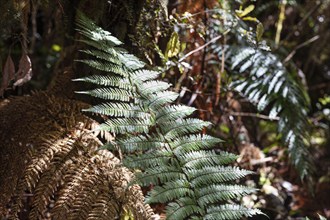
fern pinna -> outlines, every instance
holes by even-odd
[[[260,213],[258,209],[250,209],[236,204],[232,201],[255,190],[244,186],[230,184],[252,172],[225,165],[234,161],[238,157],[230,153],[213,150],[211,148],[221,141],[220,139],[199,133],[211,123],[194,118],[187,118],[195,109],[187,106],[170,104],[177,98],[178,94],[168,90],[170,86],[168,83],[156,80],[160,72],[145,69],[145,64],[136,57],[120,47],[121,42],[108,32],[103,30],[82,14],[77,21],[78,31],[85,37],[82,41],[94,49],[81,51],[92,55],[94,59],[78,60],[94,68],[106,72],[106,75],[94,75],[75,80],[88,82],[103,86],[94,90],[79,92],[107,100],[107,102],[92,107],[84,111],[97,113],[109,116],[108,120],[99,127],[117,135],[116,140],[106,145],[110,149],[120,149],[125,155],[123,162],[125,166],[136,170],[136,181],[143,186],[155,185],[145,200],[149,203],[164,203],[168,204],[166,209],[167,219],[235,219]]]

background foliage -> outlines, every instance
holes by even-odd
[[[330,32],[329,25],[330,1],[285,0],[255,1],[244,0],[238,1],[213,0],[125,1],[45,1],[41,0],[25,1],[9,1],[0,8],[1,17],[0,24],[0,52],[2,68],[0,76],[2,80],[1,88],[4,98],[29,94],[31,90],[45,89],[58,75],[56,70],[73,62],[63,56],[79,49],[80,45],[74,42],[75,34],[75,7],[83,11],[97,23],[116,35],[130,52],[135,54],[150,66],[158,65],[163,67],[162,80],[169,82],[179,94],[177,104],[182,103],[196,108],[195,116],[211,122],[215,125],[209,132],[213,135],[227,141],[216,148],[241,155],[237,161],[245,168],[254,170],[258,175],[252,176],[245,183],[261,190],[252,196],[243,197],[243,202],[250,207],[260,208],[273,219],[296,218],[307,215],[312,217],[319,213],[329,218],[329,150],[328,146],[330,89],[329,84],[329,43]],[[58,93],[68,94],[66,90],[79,90],[90,89],[85,85],[76,83],[73,89],[69,82]],[[90,74],[90,69],[81,68],[75,65],[77,69],[75,78]],[[99,104],[100,100],[83,97],[78,95],[73,98],[93,104]],[[154,210],[160,214],[164,212],[163,205],[154,205]],[[20,79],[26,84],[12,87]],[[8,58],[9,53],[12,61]]]

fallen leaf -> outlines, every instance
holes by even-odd
[[[8,55],[7,59],[4,66],[2,74],[2,81],[0,89],[0,96],[3,96],[4,91],[8,86],[11,80],[13,80],[15,77],[15,68],[14,63],[10,55]]]
[[[26,53],[23,53],[21,58],[19,62],[19,68],[17,72],[17,79],[15,83],[14,82],[14,87],[23,85],[25,83],[29,81],[32,77],[32,66],[31,61],[29,57]]]

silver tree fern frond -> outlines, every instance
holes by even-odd
[[[241,47],[230,60],[232,64],[232,68],[240,73],[249,73],[248,77],[242,77],[232,83],[233,88],[239,92],[257,106],[259,111],[263,111],[266,107],[270,107],[269,117],[274,119],[278,116],[278,130],[282,137],[283,143],[287,145],[291,162],[297,170],[302,180],[305,178],[310,179],[314,171],[313,162],[308,147],[308,136],[309,138],[307,115],[308,105],[308,99],[305,91],[293,79],[288,71],[279,59],[273,54],[258,48],[246,47]]]
[[[123,165],[136,170],[136,181],[142,185],[147,186],[151,184],[155,186],[147,197],[147,202],[152,203],[160,202],[167,204],[167,219],[214,219],[219,216],[223,219],[238,219],[242,217],[262,213],[256,209],[249,209],[239,205],[233,205],[232,200],[253,192],[252,189],[234,184],[236,180],[253,172],[226,165],[237,159],[235,155],[224,152],[217,152],[211,149],[222,140],[199,133],[211,123],[188,117],[195,109],[190,107],[172,104],[179,94],[168,90],[170,86],[168,83],[157,81],[158,72],[144,69],[144,63],[117,45],[122,44],[109,33],[99,28],[85,16],[81,15],[77,21],[78,29],[87,39],[81,40],[94,48],[83,52],[93,56],[94,59],[80,61],[96,69],[104,71],[106,75],[95,75],[77,80],[93,83],[104,87],[88,91],[84,93],[112,101],[92,107],[86,111],[107,115],[110,117],[100,128],[116,134],[116,140],[106,145],[109,149],[120,149],[124,154]]]

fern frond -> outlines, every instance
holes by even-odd
[[[167,90],[170,86],[171,85],[165,82],[153,80],[154,81],[148,81],[142,84],[138,85],[137,85],[139,90],[142,90],[144,94],[148,94],[158,92],[156,93]]]
[[[94,203],[91,211],[86,219],[91,220],[97,220],[102,218],[104,219],[108,216],[118,216],[118,214],[114,211],[120,209],[120,206],[117,204],[109,203],[109,200],[113,195],[109,193],[110,194],[102,194],[98,196],[97,197]],[[106,189],[105,188],[105,186],[101,185],[98,187]],[[55,219],[64,219],[59,216]]]
[[[81,81],[95,84],[105,86],[117,87],[123,89],[128,90],[132,90],[131,84],[129,83],[127,79],[118,76],[104,75],[93,75],[87,77],[75,79],[72,81]]]
[[[211,185],[199,189],[201,190],[197,193],[198,199],[198,204],[201,204],[201,206],[206,206],[203,204],[214,204],[222,201],[226,201],[232,199],[236,199],[244,196],[248,194],[253,193],[257,190],[245,186],[235,185]]]
[[[75,60],[78,62],[84,63],[93,68],[103,71],[109,71],[117,75],[122,76],[127,76],[127,74],[126,70],[121,67],[121,66],[108,62],[96,60]]]
[[[116,49],[112,47],[106,46],[108,45],[101,42],[97,41],[96,41],[85,39],[80,39],[82,40],[77,40],[80,42],[88,45],[94,48],[107,53],[111,56],[115,57],[119,57],[118,56]]]
[[[169,151],[165,149],[155,151],[146,153],[146,154],[134,156],[127,156],[124,162],[125,166],[134,168],[139,169],[145,169],[152,168],[158,166],[166,166],[170,161],[173,157],[173,152]]]
[[[167,216],[167,219],[171,220],[182,219],[187,219],[189,216],[189,219],[194,219],[193,216],[197,214],[198,218],[196,219],[200,219],[202,218],[200,217],[204,215],[204,211],[196,202],[196,201],[188,197],[184,197],[179,199],[175,202],[169,203],[166,209]]]
[[[146,202],[149,203],[166,203],[169,201],[173,201],[180,198],[189,196],[193,196],[193,192],[190,186],[189,182],[179,179],[177,180],[171,181],[164,184],[164,186],[156,186],[149,194],[146,198]]]
[[[135,71],[131,74],[132,79],[134,80],[138,80],[143,82],[151,80],[154,80],[158,78],[160,74],[161,73],[156,71],[150,70],[143,69]]]
[[[184,118],[192,114],[196,109],[192,107],[181,105],[173,105],[171,106],[166,106],[161,109],[157,112],[156,119],[158,123],[162,123],[170,121],[174,121],[181,118]]]
[[[138,151],[136,152],[144,152],[149,150],[150,149],[155,149],[164,147],[166,143],[160,138],[158,137],[154,137],[148,138],[144,136],[140,135],[135,137],[135,136],[118,140],[117,142],[118,144],[124,152],[131,153]]]
[[[15,194],[10,205],[10,219],[17,219],[20,215],[32,220],[43,219],[111,219],[122,218],[125,210],[131,213],[134,219],[151,219],[152,213],[151,207],[143,203],[144,199],[140,188],[136,185],[127,185],[133,178],[132,173],[126,168],[122,167],[121,161],[108,151],[102,150],[97,150],[100,141],[88,130],[92,125],[97,123],[81,114],[81,108],[85,108],[89,105],[62,98],[51,96],[46,93],[37,93],[27,97],[22,97],[12,100],[15,108],[19,107],[20,112],[29,111],[34,120],[20,120],[20,128],[14,132],[20,135],[23,134],[15,132],[27,127],[26,134],[31,145],[29,154],[20,154],[20,160],[26,161],[26,165],[22,166],[23,171],[19,176]],[[21,150],[20,144],[13,141],[11,146]],[[0,109],[1,115],[12,115],[12,109],[7,113]],[[28,203],[25,198],[27,192],[31,194]],[[0,188],[2,195],[4,189]]]
[[[226,204],[225,198],[231,198],[253,192],[248,188],[237,186],[226,186],[227,183],[233,183],[238,179],[252,173],[252,172],[232,167],[226,165],[232,162],[237,158],[234,154],[209,150],[222,140],[206,135],[198,134],[211,123],[193,118],[188,118],[195,108],[172,104],[179,94],[168,90],[170,84],[156,80],[160,72],[145,70],[143,62],[120,47],[114,46],[100,42],[88,44],[102,51],[91,54],[98,60],[86,62],[91,66],[108,74],[116,74],[130,84],[125,91],[130,93],[129,99],[125,99],[117,91],[121,85],[106,81],[112,79],[107,77],[105,82],[98,83],[102,85],[109,85],[109,94],[93,94],[97,96],[112,99],[116,97],[115,103],[102,104],[91,108],[90,111],[106,114],[112,117],[99,127],[116,134],[116,140],[106,145],[109,149],[119,149],[125,154],[123,164],[128,167],[136,170],[136,182],[144,186],[154,185],[153,189],[148,196],[148,202],[157,202],[168,203],[166,210],[168,219],[203,219],[208,213],[208,208],[215,200]],[[238,211],[248,214],[254,211],[243,209],[234,210],[229,205],[225,213],[231,213],[235,220]],[[107,65],[104,62],[108,50],[110,55],[115,54]],[[83,33],[89,41],[93,42],[98,35],[94,36]],[[86,80],[97,84],[101,78],[87,78]],[[93,25],[85,25],[86,30],[91,26],[93,31],[97,31]],[[113,66],[116,61],[119,71],[108,66]],[[215,189],[214,195],[210,193],[211,186]],[[92,49],[86,53],[93,53]],[[99,89],[96,93],[104,91]],[[120,71],[126,73],[121,75]],[[224,189],[222,194],[220,188]],[[230,188],[234,192],[229,192]],[[83,22],[91,22],[87,20]]]
[[[115,49],[119,52],[118,55],[118,57],[122,64],[128,69],[132,71],[134,71],[143,68],[145,65],[145,63],[143,62],[135,56],[131,54],[130,54],[125,50],[121,48],[120,48]]]
[[[96,89],[88,91],[78,91],[75,93],[81,94],[85,94],[90,95],[95,97],[100,98],[107,100],[115,100],[119,101],[128,102],[133,98],[133,94],[132,91],[124,90],[126,89],[112,88],[100,88]]]
[[[108,120],[104,123],[100,125],[100,129],[103,130],[118,134],[133,133],[148,133],[151,122],[146,118],[113,118],[115,119],[110,119]]]
[[[121,63],[116,54],[117,53],[110,54],[100,50],[90,49],[86,50],[80,50],[80,52],[82,52],[86,54],[90,55],[102,60],[112,63],[116,65],[120,65]]]
[[[176,100],[179,94],[174,92],[168,91],[163,91],[165,92],[160,92],[150,97],[147,98],[149,99],[145,101],[150,108],[154,110],[159,108],[163,106],[165,104],[171,103],[175,100]]]
[[[231,65],[232,69],[236,68],[238,65],[249,58],[251,58],[251,56],[255,54],[255,50],[252,48],[247,48],[246,50],[242,51],[241,52],[236,54],[236,56],[233,56],[232,60],[233,60],[232,64]]]
[[[166,139],[172,139],[188,134],[195,133],[200,131],[205,127],[210,125],[211,123],[210,122],[206,122],[199,119],[191,118],[187,118],[189,119],[184,119],[173,121],[162,123],[161,126],[162,132],[163,132]]]
[[[97,41],[101,42],[109,46],[113,46],[122,44],[122,42],[120,41],[109,33],[110,32],[105,31],[101,31],[104,33],[93,33],[87,30],[77,28],[76,30],[80,32],[81,34],[90,39],[96,42]]]
[[[221,139],[206,135],[196,134],[198,135],[190,135],[176,138],[173,142],[170,142],[170,145],[176,154],[180,154],[185,153],[196,151],[203,149],[208,149],[223,141]]]
[[[279,116],[278,130],[282,135],[282,142],[288,146],[288,150],[291,162],[297,170],[302,179],[313,174],[315,169],[311,158],[309,154],[308,144],[308,123],[307,119],[308,99],[306,93],[292,78],[286,67],[282,63],[275,55],[261,50],[257,48],[243,47],[237,51],[236,55],[232,57],[232,67],[238,69],[239,74],[248,71],[251,73],[247,78],[235,80],[232,84],[233,88],[247,98],[256,105],[259,111],[263,111],[268,105],[270,108],[269,117],[274,119]]]
[[[184,167],[191,169],[200,169],[205,166],[223,165],[231,163],[235,161],[238,157],[239,156],[230,153],[224,152],[219,153],[219,154],[214,151],[192,151],[177,156],[181,159],[181,165]]]
[[[114,117],[124,117],[129,118],[133,117],[140,118],[147,118],[151,115],[143,111],[136,106],[131,103],[104,103],[102,104],[93,106],[93,107],[83,110],[86,111]]]
[[[258,215],[263,214],[260,210],[256,209],[251,209],[247,208],[237,205],[230,205],[226,204],[228,205],[214,206],[208,208],[208,214],[205,215],[205,219],[212,220],[219,220],[236,219],[240,219],[243,217],[250,217],[254,215]]]
[[[122,44],[123,43],[113,36],[112,36],[110,32],[104,30],[96,25],[88,18],[80,12],[78,12],[78,15],[76,21],[77,26],[79,27],[78,32],[80,33],[89,39],[95,42],[103,42],[111,43],[111,44],[107,46],[117,46]]]
[[[162,184],[179,179],[184,180],[186,179],[185,175],[179,170],[175,167],[171,166],[162,166],[160,167],[156,167],[149,169],[143,173],[138,173],[136,174],[137,182],[141,184],[143,186],[147,186],[151,184],[155,184],[158,185]]]
[[[215,183],[223,183],[235,180],[241,178],[254,173],[251,171],[243,170],[236,167],[213,166],[206,166],[202,168],[197,170],[189,170],[190,172],[190,176],[191,182],[193,186],[198,187]]]

